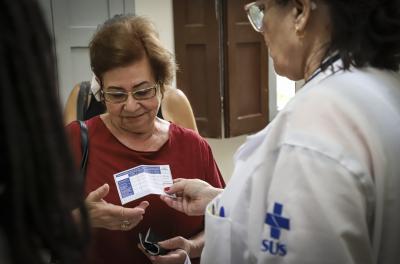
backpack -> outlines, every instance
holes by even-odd
[[[97,101],[91,90],[91,85],[89,81],[84,81],[80,83],[78,95],[77,100],[77,120],[87,120],[93,117],[101,114],[105,112],[107,110],[102,102]]]

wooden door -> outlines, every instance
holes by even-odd
[[[227,40],[226,44],[227,52],[226,61],[227,65],[224,102],[225,108],[225,132],[227,137],[251,133],[258,131],[265,127],[268,122],[268,56],[266,47],[262,35],[254,31],[247,18],[243,8],[245,1],[241,0],[229,0],[227,3],[226,24],[227,32],[226,36]]]
[[[184,91],[192,105],[200,135],[217,138],[222,137],[221,122],[221,98],[219,81],[220,74],[218,41],[218,22],[216,17],[214,0],[174,0],[173,3],[175,42],[175,53],[178,64],[180,68],[177,73],[177,87]]]

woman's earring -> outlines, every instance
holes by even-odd
[[[299,38],[303,38],[304,36],[304,31],[301,30],[298,25],[295,25],[295,30],[296,34]]]

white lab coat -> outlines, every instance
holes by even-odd
[[[202,256],[202,263],[212,264],[227,263],[258,263],[335,264],[356,263],[360,264],[379,263],[400,263],[400,75],[395,73],[367,68],[362,70],[340,71],[340,59],[327,71],[318,75],[303,87],[300,91],[264,130],[248,138],[245,144],[235,153],[235,167],[233,175],[224,192],[210,203],[206,209],[205,246]]]

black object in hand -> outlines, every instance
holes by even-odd
[[[146,252],[153,256],[162,255],[164,255],[171,251],[160,246],[157,242],[159,242],[155,239],[155,235],[150,233],[150,227],[147,232],[145,237],[143,238],[141,233],[139,233],[139,238],[141,246],[145,249]]]

